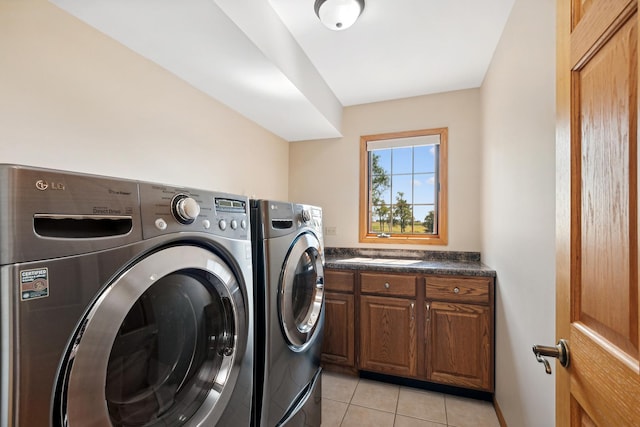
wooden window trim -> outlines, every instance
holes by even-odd
[[[447,229],[447,199],[448,183],[447,179],[448,157],[448,128],[440,128],[428,129],[380,134],[360,136],[360,197],[359,220],[359,243],[398,244],[415,244],[444,245],[448,244]],[[437,196],[438,204],[438,233],[430,235],[407,234],[401,235],[392,233],[390,237],[380,238],[377,234],[368,232],[369,200],[368,161],[367,142],[379,140],[405,138],[427,135],[440,135],[439,162],[439,177],[440,189]]]

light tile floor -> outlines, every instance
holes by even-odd
[[[322,427],[486,427],[500,427],[493,405],[489,402],[465,398],[429,391],[357,378],[324,371],[322,379]]]

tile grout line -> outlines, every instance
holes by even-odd
[[[351,407],[351,403],[352,401],[358,386],[360,382],[360,378],[358,376],[358,379],[352,393],[351,392],[351,397],[349,398],[349,402],[347,403],[347,407],[344,414],[341,419],[339,425],[342,426],[343,422],[344,424],[345,419],[350,407]]]
[[[394,414],[393,427],[395,427],[398,413],[398,409],[400,397],[401,387],[398,387],[398,395],[396,401],[395,410]]]
[[[443,395],[444,404],[445,410],[445,417],[446,425],[449,426],[448,414],[447,405],[447,399],[446,395]]]

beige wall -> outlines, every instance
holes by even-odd
[[[509,426],[528,427],[545,427],[555,425],[555,378],[544,373],[543,366],[537,362],[531,350],[533,344],[555,344],[555,53],[555,2],[551,0],[517,0],[482,87],[483,135],[483,208],[482,223],[483,237],[482,252],[483,260],[497,271],[496,346],[496,399]]]
[[[479,89],[467,90],[349,107],[344,109],[342,138],[292,143],[290,149],[289,199],[322,206],[325,226],[336,227],[336,236],[325,235],[325,244],[330,247],[361,247],[358,241],[359,159],[360,136],[398,131],[443,127],[449,127],[449,205],[449,244],[445,246],[430,246],[384,245],[385,249],[391,247],[469,251],[480,250],[480,139],[480,120]]]
[[[244,194],[267,198],[286,198],[288,190],[288,156],[289,144],[188,85],[171,74],[72,17],[45,0],[0,0],[0,139],[0,162],[24,164],[154,181]]]

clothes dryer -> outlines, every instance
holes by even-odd
[[[73,427],[106,426],[249,426],[252,389],[253,353],[253,308],[251,252],[248,200],[242,196],[28,167],[0,165],[0,337],[2,341],[0,396],[0,425],[4,427],[32,426]]]
[[[321,376],[320,361],[324,315],[324,256],[322,226],[322,209],[313,206],[265,200],[252,200],[251,205],[254,264],[254,283],[256,294],[256,365],[254,404],[254,424],[261,427],[288,426],[292,427],[321,426]]]

